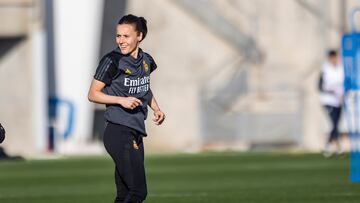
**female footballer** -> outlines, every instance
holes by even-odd
[[[138,17],[130,14],[122,17],[119,21],[116,27],[116,40],[117,48],[103,57],[100,62],[97,68],[88,93],[88,99],[93,102],[107,105],[104,116],[106,121],[106,126],[103,139],[105,147],[115,163],[115,181],[117,190],[116,203],[137,203],[141,202],[146,198],[147,190],[144,163],[144,153],[143,138],[147,135],[144,122],[147,117],[148,110],[147,108],[148,104],[154,112],[154,117],[153,121],[158,125],[162,124],[165,118],[164,114],[160,109],[150,88],[150,75],[157,67],[153,58],[139,47],[140,43],[146,37],[147,31],[146,20],[142,17]]]

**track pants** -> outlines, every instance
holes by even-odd
[[[110,155],[115,163],[115,180],[117,191],[117,195],[114,202],[117,203],[141,203],[146,197],[147,191],[144,162],[144,152],[142,136],[139,132],[126,126],[112,123],[108,123],[105,129],[104,136],[104,144],[107,151]]]
[[[328,141],[330,143],[337,140],[339,136],[338,126],[341,114],[341,107],[335,107],[327,105],[325,107],[331,120],[332,125],[332,129],[330,133],[330,135]]]

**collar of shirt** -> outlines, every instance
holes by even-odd
[[[129,54],[126,55],[122,54],[119,47],[117,47],[114,51],[121,54],[123,56],[122,59],[127,63],[135,68],[139,67],[140,66],[141,66],[143,59],[144,53],[141,48],[139,48],[138,57],[136,59],[134,58]]]

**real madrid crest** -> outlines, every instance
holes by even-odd
[[[145,72],[147,72],[149,68],[148,65],[144,59],[143,61],[143,65]]]
[[[139,148],[139,147],[136,142],[137,141],[133,140],[133,148],[136,150],[140,149]]]

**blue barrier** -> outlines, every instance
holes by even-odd
[[[51,152],[55,149],[55,143],[56,145],[55,139],[56,141],[55,136],[60,136],[58,137],[65,140],[68,139],[73,130],[74,124],[74,120],[75,108],[72,102],[55,97],[50,97],[49,100],[49,118],[50,122],[49,131],[49,140],[48,147]],[[58,109],[60,105],[64,106],[68,109],[68,113],[66,117],[66,126],[63,132],[58,135],[55,135],[56,130],[56,126],[53,124],[57,122],[58,116]]]
[[[360,94],[360,72],[357,67],[360,67],[360,33],[356,31],[355,18],[356,12],[360,12],[360,8],[355,8],[351,14],[352,33],[345,33],[342,38],[341,44],[341,48],[343,60],[345,77],[344,82],[345,95],[344,102],[346,121],[348,127],[348,131],[350,144],[350,181],[355,182],[360,182],[360,138],[360,108],[359,104]]]

